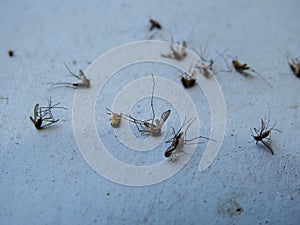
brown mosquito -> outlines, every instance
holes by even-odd
[[[287,54],[282,53],[284,54],[284,55],[287,59],[288,64],[293,73],[296,77],[300,78],[300,57],[293,58]]]
[[[242,63],[236,59],[230,56],[228,56],[232,59],[231,64],[232,64],[231,68],[228,64],[226,59],[223,55],[219,53],[219,54],[224,60],[229,70],[224,72],[231,72],[234,68],[235,70],[235,71],[247,78],[252,78],[254,73],[256,75],[263,80],[272,88],[274,87],[262,76],[262,75],[252,68],[246,63]]]
[[[149,21],[151,25],[149,29],[151,32],[154,28],[158,29],[162,29],[162,28],[161,24],[157,21],[153,19],[149,19]]]
[[[119,114],[111,111],[110,109],[106,108],[107,112],[108,110],[107,114],[110,115],[110,119],[109,119],[111,123],[111,126],[115,128],[118,128],[120,126],[122,115],[122,113]]]
[[[166,143],[171,143],[171,144],[167,149],[164,154],[165,157],[170,159],[173,161],[175,161],[177,159],[178,155],[184,153],[184,145],[189,144],[196,144],[199,142],[193,143],[191,142],[202,138],[207,140],[211,140],[215,142],[217,142],[214,140],[203,136],[199,136],[191,139],[187,139],[186,136],[188,130],[191,125],[195,119],[192,119],[185,122],[183,124],[177,132],[176,134],[175,131],[173,127],[172,126],[173,134],[174,136],[170,139],[165,142]],[[182,131],[183,127],[184,127],[187,126],[186,130],[184,131]]]
[[[300,61],[298,56],[297,58],[295,58],[288,62],[288,63],[290,67],[290,68],[296,77],[300,78]]]
[[[130,115],[122,115],[123,118],[135,124],[139,132],[143,134],[150,134],[154,136],[159,136],[161,133],[161,129],[163,125],[168,118],[171,112],[171,110],[168,110],[162,113],[160,119],[156,118],[154,108],[153,99],[155,87],[155,82],[153,74],[151,74],[152,78],[153,85],[152,88],[151,102],[150,102],[152,113],[152,118],[148,120],[139,120]]]
[[[67,109],[63,107],[59,107],[57,106],[61,103],[57,103],[53,105],[52,106],[52,102],[51,97],[48,101],[48,106],[44,107],[40,107],[39,104],[36,104],[34,108],[34,113],[32,118],[30,115],[30,120],[31,120],[35,127],[35,128],[39,130],[44,128],[59,121],[59,119],[54,119],[51,109],[62,109],[67,110]],[[43,126],[43,123],[47,123],[45,124]]]
[[[171,43],[170,47],[171,53],[167,54],[161,54],[162,57],[169,58],[181,61],[182,60],[187,56],[187,52],[186,51],[187,45],[186,41],[184,41],[178,46],[176,47],[178,48],[174,48],[173,43],[174,45],[173,39],[172,37],[171,42]]]
[[[279,131],[281,130],[275,129],[276,124],[271,128],[270,129],[268,128],[270,119],[269,117],[267,124],[265,123],[264,119],[261,119],[261,127],[262,128],[258,129],[254,127],[254,132],[255,130],[256,135],[251,134],[251,135],[256,143],[257,144],[259,143],[257,142],[262,142],[272,154],[273,155],[274,155],[274,151],[271,145],[271,131],[274,130],[281,132]]]
[[[90,86],[90,80],[85,76],[84,72],[80,69],[79,71],[79,75],[73,73],[65,63],[65,66],[71,75],[75,77],[81,81],[77,83],[60,82],[56,83],[51,83],[51,84],[56,86],[57,87],[61,87],[78,88],[89,88]]]

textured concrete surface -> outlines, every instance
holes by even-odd
[[[31,1],[3,0],[0,9],[0,66],[0,128],[0,224],[295,224],[300,224],[300,181],[299,119],[300,107],[299,90],[300,80],[290,72],[285,57],[281,52],[299,56],[299,41],[300,1],[163,1],[154,0],[143,3],[139,1]],[[206,45],[210,56],[217,57],[216,51],[221,52],[227,49],[227,53],[249,64],[263,75],[275,88],[270,88],[261,78],[247,79],[238,74],[221,72],[216,74],[225,98],[227,109],[227,127],[221,150],[210,168],[200,174],[198,167],[205,143],[200,145],[186,166],[171,178],[160,183],[144,187],[130,187],[111,182],[98,174],[88,165],[78,149],[73,133],[72,112],[74,90],[65,88],[49,89],[48,82],[73,81],[65,67],[64,62],[75,72],[79,69],[86,70],[96,58],[118,45],[148,38],[170,40],[171,33],[176,41],[186,39],[190,48],[200,49]],[[128,82],[152,73],[178,81],[177,71],[173,68],[147,63],[124,71],[128,76],[115,75],[100,95],[95,109],[104,112],[102,108],[113,102],[113,96]],[[36,103],[46,104],[48,96],[69,110],[58,110],[53,113],[62,121],[40,132],[35,129],[29,119]],[[259,127],[260,121],[270,111],[271,125],[277,122],[277,128],[283,132],[272,132],[272,145],[275,151],[274,157],[262,146],[251,142],[250,128]],[[103,133],[99,132],[113,155],[130,163],[137,164],[142,160],[149,164],[161,158],[150,151],[149,156],[121,152],[126,148],[113,140],[112,130]],[[210,118],[208,105],[200,89],[196,87],[187,92],[194,101],[201,116],[201,134],[209,135]],[[160,21],[164,29],[160,31],[148,32],[150,16]],[[215,63],[220,69],[224,68],[224,62],[220,57]],[[16,50],[14,57],[7,57],[8,49]],[[157,109],[165,105],[163,101],[156,99]],[[108,120],[106,126],[110,129],[108,117],[104,116],[94,121]],[[177,118],[175,112],[173,120]]]

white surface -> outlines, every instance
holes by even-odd
[[[8,104],[0,98],[1,127],[0,154],[0,224],[198,224],[299,224],[300,169],[299,130],[299,79],[292,75],[280,50],[284,52],[290,51],[293,56],[299,56],[299,1],[189,1],[167,2],[151,1],[143,4],[138,1],[125,2],[73,1],[52,1],[44,2],[28,1],[3,1],[0,10],[1,31],[0,54],[0,96],[9,98]],[[199,161],[203,153],[204,145],[199,145],[188,164],[174,176],[161,183],[145,187],[129,187],[114,183],[100,176],[86,163],[76,144],[71,117],[74,93],[71,89],[48,89],[47,82],[72,81],[62,63],[67,62],[72,71],[86,70],[90,63],[107,51],[121,44],[144,39],[154,34],[155,38],[170,40],[170,31],[177,42],[187,38],[189,47],[198,49],[208,44],[208,52],[215,57],[215,51],[221,52],[225,49],[263,74],[274,87],[273,90],[259,78],[247,80],[235,73],[218,73],[216,76],[222,88],[227,106],[227,128],[221,151],[209,169],[202,173],[198,171]],[[148,63],[119,72],[129,74],[125,77],[117,73],[99,96],[96,107],[100,111],[113,101],[115,96],[127,83],[150,74],[169,76],[174,73],[173,81],[179,82],[178,73],[174,68]],[[54,112],[62,120],[55,126],[43,131],[36,131],[29,119],[35,103],[45,104],[48,96],[69,110]],[[277,128],[283,131],[272,133],[274,157],[263,146],[252,144],[249,129],[260,125],[260,119],[271,111],[271,124],[277,122]],[[195,103],[201,120],[200,134],[208,137],[210,129],[210,112],[208,104],[199,87],[187,91]],[[112,150],[111,154],[118,156],[132,164],[138,163],[145,158],[145,163],[159,161],[162,152],[154,151],[145,156],[130,152],[120,153],[123,148],[119,143],[106,139]],[[160,20],[165,30],[149,33],[148,21],[150,17]],[[110,128],[108,117],[102,114],[96,121],[108,121],[102,125]],[[9,58],[6,52],[10,49],[15,50],[15,57]],[[108,138],[113,130],[107,128],[107,132],[99,133]],[[244,208],[241,214],[233,213],[238,206]],[[157,100],[157,111],[165,102]],[[224,64],[220,58],[216,63],[221,69]],[[73,65],[71,60],[76,60],[77,64]],[[173,120],[179,117],[175,112]]]

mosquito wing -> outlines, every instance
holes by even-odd
[[[272,154],[273,155],[274,155],[274,151],[270,144],[269,143],[262,140],[261,142],[269,149]]]
[[[164,123],[168,118],[170,114],[171,110],[168,110],[164,112],[161,117],[161,122]]]
[[[36,104],[34,108],[34,115],[33,113],[34,117],[34,119],[35,121],[37,117],[39,112],[39,104]]]

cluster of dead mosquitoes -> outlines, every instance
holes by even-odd
[[[153,98],[155,83],[153,74],[151,74],[153,79],[153,85],[151,101],[152,118],[148,120],[139,120],[130,115],[119,114],[111,111],[110,109],[106,108],[112,128],[119,128],[122,118],[136,125],[137,130],[142,134],[157,136],[161,135],[161,128],[170,115],[171,110],[168,110],[163,113],[159,119],[155,117],[153,102]],[[191,139],[186,139],[186,134],[194,119],[186,120],[185,121],[176,133],[172,126],[173,133],[173,137],[165,142],[170,144],[164,154],[166,158],[172,159],[174,161],[178,155],[184,153],[184,146],[186,143],[194,141],[201,138],[216,142],[215,140],[203,136],[199,136]],[[60,103],[53,104],[51,98],[49,98],[47,106],[41,106],[37,103],[34,107],[33,117],[30,115],[30,119],[36,129],[40,130],[46,128],[50,125],[57,123],[60,119],[55,119],[52,113],[52,109],[61,109],[68,110],[64,107],[59,106]],[[213,67],[214,63],[213,59],[208,60],[198,54],[200,56],[201,60],[193,66],[193,70],[188,73],[181,74],[181,82],[184,87],[188,89],[196,85],[196,70],[199,70],[201,74],[207,78],[209,78],[216,72]],[[271,130],[281,131],[273,127],[269,128],[270,116],[267,120],[261,119],[261,125],[259,129],[254,128],[255,134],[251,134],[251,135],[256,143],[261,142],[274,156],[274,151],[270,143],[271,141]],[[245,63],[241,63],[236,59],[232,59],[231,66],[228,65],[226,59],[223,54],[218,53],[224,60],[228,68],[227,72],[231,72],[233,69],[240,74],[246,77],[251,76],[255,74],[267,82],[270,87],[272,87],[272,85],[253,69]],[[79,69],[79,75],[73,74],[65,63],[65,65],[70,74],[80,81],[77,83],[66,83],[68,82],[53,83],[51,84],[57,87],[82,88],[90,88],[90,80],[85,75],[83,71]],[[187,43],[184,41],[175,48],[173,45],[173,40],[171,40],[170,53],[162,53],[161,56],[177,60],[184,60],[187,55]],[[300,57],[294,58],[288,57],[288,64],[293,73],[296,77],[300,78]],[[157,21],[153,19],[149,19],[150,25],[149,30],[158,29],[162,29],[162,25]],[[9,57],[14,57],[14,51],[9,49],[8,54]]]

